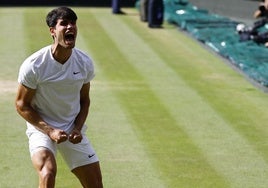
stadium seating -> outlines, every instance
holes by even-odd
[[[217,53],[231,62],[236,67],[242,71],[245,75],[259,84],[266,87],[268,86],[268,49],[263,44],[259,44],[251,40],[245,41],[241,41],[236,29],[236,28],[239,23],[226,17],[211,13],[207,10],[201,9],[193,5],[186,0],[164,0],[164,18],[168,23],[177,25],[182,30],[187,32],[193,37],[213,50]],[[265,25],[261,30],[268,30]]]
[[[250,78],[262,85],[268,87],[268,49],[262,44],[258,44],[250,40],[248,41],[239,41],[240,38],[236,30],[236,27],[239,23],[226,17],[210,13],[206,10],[200,9],[190,3],[186,0],[165,0],[165,20],[170,23],[178,25],[183,30],[184,30],[219,54],[230,61],[233,65],[237,67]],[[261,30],[267,30],[265,26]]]

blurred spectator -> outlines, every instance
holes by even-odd
[[[246,41],[251,40],[259,44],[265,44],[266,48],[268,45],[268,31],[260,31],[261,28],[265,26],[268,22],[268,18],[266,17],[264,18],[262,18],[262,19],[255,22],[254,23],[253,27],[249,27],[244,24],[238,24],[236,28],[237,32],[238,33],[240,37],[240,41]]]
[[[149,0],[140,0],[140,15],[141,21],[145,21],[144,22],[148,21],[148,4]]]
[[[240,37],[240,41],[246,41],[251,40],[259,44],[264,44],[267,48],[268,46],[268,31],[265,27],[265,26],[268,22],[268,0],[263,0],[262,4],[261,2],[257,11],[255,11],[254,16],[257,20],[258,17],[258,20],[254,22],[253,26],[252,27],[246,26],[246,25],[242,23],[237,25],[236,30]]]
[[[255,17],[253,18],[268,17],[268,0],[263,0],[263,2],[261,2],[258,8],[259,9],[255,11],[253,16]]]
[[[149,0],[148,9],[148,26],[151,28],[161,28],[162,26],[163,21],[164,17],[164,4],[163,0]]]
[[[121,9],[121,0],[112,0],[112,13],[117,14],[125,14]]]

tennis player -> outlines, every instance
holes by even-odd
[[[26,120],[27,128],[26,133],[29,139],[29,148],[32,162],[39,176],[39,188],[53,188],[55,185],[55,179],[57,172],[56,154],[58,150],[60,152],[69,167],[79,180],[84,188],[102,188],[102,177],[98,158],[90,142],[86,136],[86,127],[85,122],[88,115],[90,103],[89,90],[90,92],[90,82],[94,76],[94,69],[91,58],[75,47],[77,32],[77,16],[75,12],[67,7],[58,7],[47,14],[46,21],[54,43],[39,50],[27,58],[20,67],[18,79],[19,85],[16,100],[16,108],[19,114]]]

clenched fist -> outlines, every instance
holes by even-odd
[[[48,135],[52,140],[58,144],[62,142],[65,142],[68,138],[68,136],[66,132],[62,130],[58,129],[54,129],[50,131]]]
[[[75,144],[80,143],[83,137],[82,136],[81,132],[78,130],[76,129],[75,128],[69,136],[69,138],[68,138],[71,143]]]

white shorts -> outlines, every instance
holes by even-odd
[[[56,158],[57,150],[58,150],[71,170],[72,170],[78,167],[93,163],[99,161],[97,156],[90,142],[87,138],[85,132],[86,128],[84,127],[82,130],[82,134],[83,138],[81,142],[77,144],[74,144],[68,141],[68,140],[59,144],[56,143],[51,140],[47,135],[43,133],[38,130],[28,129],[26,133],[29,139],[29,148],[31,156],[37,151],[43,148],[49,149],[54,155]]]

